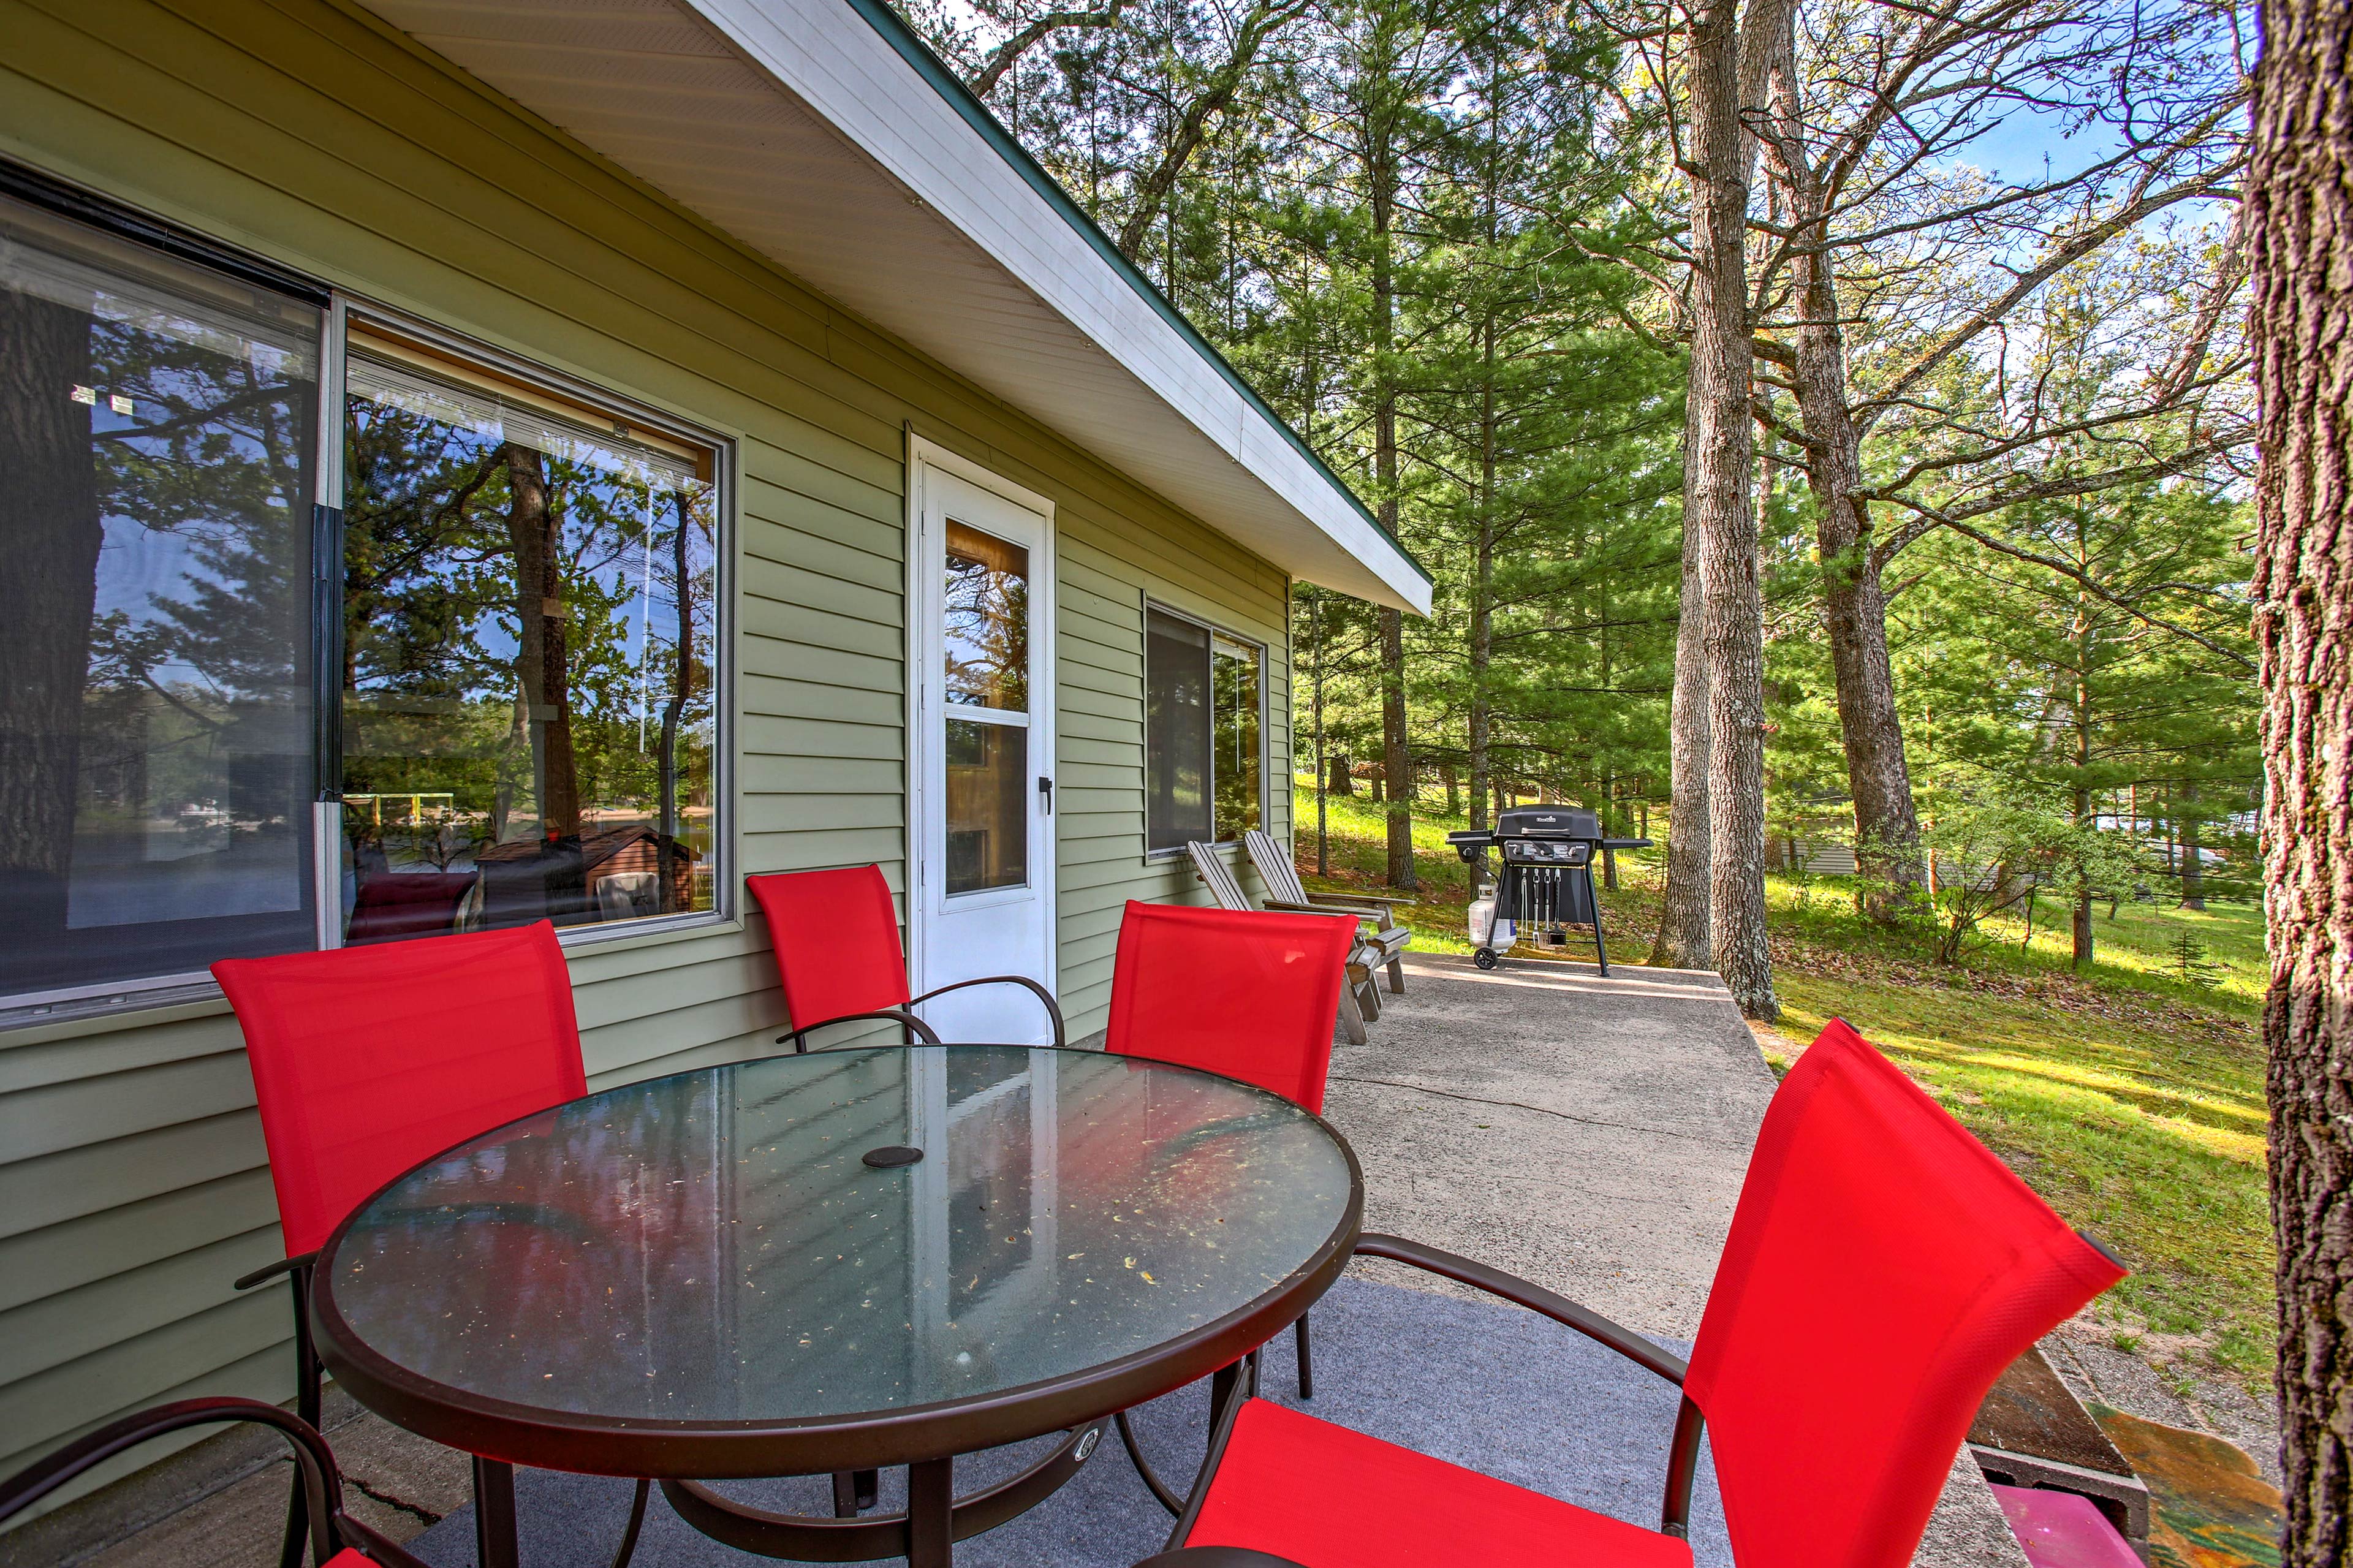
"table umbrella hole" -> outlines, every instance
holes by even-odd
[[[880,1146],[866,1152],[862,1157],[863,1163],[871,1167],[884,1169],[910,1165],[923,1160],[924,1154],[921,1149],[910,1146]]]

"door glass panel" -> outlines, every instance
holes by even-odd
[[[320,313],[39,212],[0,200],[0,994],[199,971],[213,960],[311,947],[310,808],[316,789],[310,604]]]
[[[944,606],[945,700],[948,704],[1026,711],[1028,708],[1029,626],[1028,602],[1029,564],[1028,550],[950,519],[946,528]]]
[[[946,892],[951,895],[1026,884],[1028,879],[1029,736],[1024,727],[952,717],[945,721],[945,832]]]

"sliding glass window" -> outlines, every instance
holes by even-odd
[[[0,197],[0,1025],[200,979],[214,960],[551,920],[596,926],[714,910],[723,832],[718,674],[723,444],[563,384],[386,329],[343,330],[340,313],[267,286],[274,273],[188,241],[165,253],[138,242],[139,222],[106,228]]]
[[[314,795],[311,590],[321,312],[28,207],[0,201],[0,997],[51,996],[148,977],[187,975],[220,956],[307,948],[315,939],[310,804]]]
[[[1145,806],[1148,852],[1180,850],[1188,841],[1233,842],[1263,825],[1263,648],[1157,606],[1145,606]]]

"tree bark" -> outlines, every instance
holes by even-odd
[[[1706,665],[1702,641],[1703,553],[1700,531],[1687,517],[1683,533],[1681,593],[1670,718],[1671,774],[1670,821],[1662,921],[1649,959],[1650,965],[1704,970],[1714,966],[1709,914],[1710,840],[1708,796],[1709,719]],[[1690,462],[1687,425],[1684,460]]]
[[[2273,1218],[2276,1231],[2284,1568],[2333,1568],[2353,1557],[2353,10],[2337,0],[2272,0],[2263,7],[2263,47],[2254,90],[2253,159],[2245,187],[2254,280],[2251,331],[2261,405],[2257,561],[2252,584],[2263,677],[2269,983],[2265,1007]]]
[[[70,395],[91,374],[88,312],[26,293],[0,288],[0,879],[9,922],[41,934],[62,930],[79,785],[80,750],[98,563],[104,535],[92,449],[91,406]]]
[[[1692,348],[1688,384],[1684,519],[1701,538],[1703,648],[1707,668],[1709,728],[1710,923],[1715,966],[1746,1015],[1764,1018],[1778,1016],[1765,930],[1763,761],[1762,617],[1756,514],[1753,508],[1752,342],[1746,292],[1745,236],[1751,155],[1739,114],[1743,100],[1740,39],[1731,0],[1713,0],[1691,14],[1689,179],[1692,188]]]

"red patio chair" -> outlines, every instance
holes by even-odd
[[[108,1458],[153,1438],[191,1426],[234,1423],[259,1425],[274,1428],[290,1442],[297,1468],[296,1485],[306,1494],[311,1561],[329,1568],[427,1568],[421,1560],[343,1511],[340,1477],[331,1449],[312,1425],[274,1405],[251,1399],[212,1396],[181,1401],[131,1414],[76,1441],[0,1484],[0,1525]]]
[[[1734,1557],[1742,1568],[1899,1568],[1909,1562],[1973,1415],[1996,1376],[2041,1336],[2124,1275],[2114,1258],[2067,1226],[2010,1171],[1842,1023],[1833,1021],[1779,1087],[1765,1121],[1689,1363],[1554,1293],[1461,1258],[1390,1237],[1365,1236],[1357,1248],[1469,1284],[1556,1319],[1683,1387],[1683,1398],[1670,1452],[1661,1531],[1652,1532],[1238,1393],[1227,1402],[1195,1498],[1155,1568],[1211,1568],[1218,1551],[1249,1547],[1312,1568],[1378,1568],[1452,1561],[1498,1568],[1576,1562],[1630,1568],[1690,1568],[1684,1536],[1698,1442],[1705,1421]]]
[[[1357,916],[1244,911],[1130,901],[1125,907],[1117,943],[1105,1050],[1201,1069],[1253,1084],[1321,1114],[1347,961],[1357,942]],[[1124,1413],[1117,1423],[1132,1459],[1153,1491],[1175,1513],[1182,1505],[1145,1460]],[[1309,1320],[1303,1313],[1293,1324],[1299,1389],[1303,1399],[1313,1394]]]
[[[936,1046],[940,1037],[909,1009],[949,992],[987,984],[1015,984],[1032,992],[1046,1010],[1056,1047],[1065,1045],[1064,1021],[1050,992],[1029,976],[997,975],[958,981],[911,997],[904,952],[890,890],[879,866],[747,877],[746,883],[768,921],[792,1029],[775,1043],[793,1043],[796,1052],[806,1052],[807,1034],[835,1023],[885,1018]]]
[[[585,1075],[568,973],[552,925],[544,921],[520,928],[214,963],[212,967],[244,1031],[288,1256],[236,1281],[241,1291],[284,1274],[290,1281],[294,1307],[298,1414],[314,1426],[319,1421],[322,1370],[311,1343],[307,1304],[315,1251],[351,1212],[387,1182],[459,1142],[585,1094]],[[298,1485],[290,1511],[286,1563],[300,1563],[303,1494]]]

